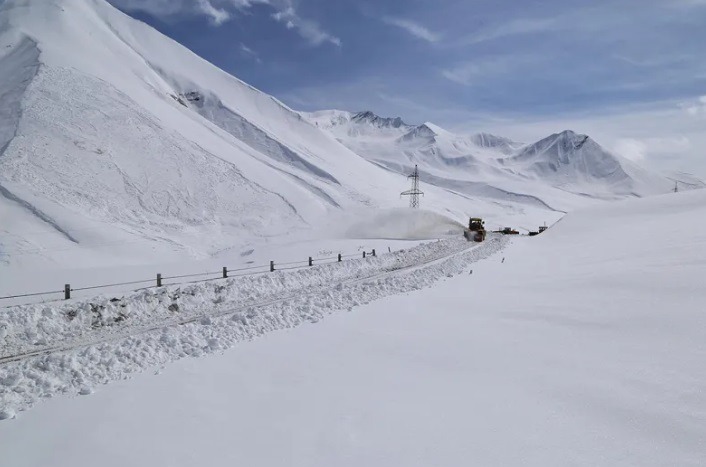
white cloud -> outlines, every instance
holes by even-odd
[[[442,70],[442,75],[449,80],[453,82],[467,86],[469,86],[473,84],[475,78],[482,75],[482,67],[476,63],[469,62],[469,63],[462,64],[452,68]]]
[[[242,43],[240,43],[239,48],[240,51],[243,56],[248,57],[254,60],[258,63],[262,63],[262,61],[260,57],[259,58],[259,54],[249,47]]]
[[[242,43],[240,45],[240,49],[244,54],[254,56],[252,55],[257,55],[251,48]]]
[[[217,27],[230,19],[234,13],[241,12],[257,4],[269,5],[276,11],[271,16],[277,21],[281,23],[287,28],[295,31],[308,42],[313,45],[319,45],[329,43],[340,46],[342,41],[337,37],[325,31],[319,24],[314,21],[300,16],[295,9],[293,0],[108,0],[113,4],[128,11],[142,11],[158,17],[166,17],[180,15],[198,15],[207,16]]]
[[[130,11],[142,11],[157,16],[168,16],[176,14],[183,11],[189,7],[188,2],[181,0],[176,0],[172,1],[168,0],[108,0],[117,7]]]
[[[272,15],[273,19],[283,24],[288,28],[296,31],[312,45],[320,45],[328,42],[337,46],[341,46],[341,40],[325,31],[315,22],[311,20],[305,19],[299,16],[290,1],[284,1],[286,6]]]
[[[529,18],[521,18],[481,30],[455,41],[455,45],[471,45],[494,40],[501,38],[512,36],[529,34],[555,30],[563,27],[567,27],[567,23],[560,17],[551,17],[547,18],[539,18],[535,19]]]
[[[636,9],[628,5],[615,5],[622,2],[575,2],[581,6],[564,7],[564,2],[546,2],[548,7],[544,12],[535,11],[533,17],[503,18],[476,30],[449,43],[451,47],[474,45],[505,38],[546,33],[551,34],[554,40],[563,42],[563,38],[558,35],[564,33],[572,38],[580,37],[584,40],[593,40],[600,41],[608,38],[621,40],[627,35],[634,38],[635,33],[645,33],[648,29],[648,23],[655,20],[653,8],[659,6],[660,1],[664,7],[686,10],[706,5],[706,0],[655,0],[651,2],[646,1],[643,9]],[[638,50],[646,50],[645,45],[638,42]],[[522,14],[522,9],[518,9],[510,14]],[[661,19],[666,22],[673,12]]]
[[[217,8],[213,6],[209,0],[198,0],[198,6],[203,13],[209,17],[210,17],[214,24],[219,25],[230,19],[230,15],[229,12],[222,8]]]
[[[432,43],[440,41],[440,35],[431,31],[427,28],[417,23],[410,20],[399,18],[389,17],[385,17],[381,20],[387,24],[395,26],[404,30],[416,37]]]
[[[177,15],[204,15],[209,17],[217,26],[230,19],[232,10],[243,10],[248,8],[255,4],[269,4],[271,0],[108,0],[114,5],[129,11],[142,11],[158,17],[167,17]]]
[[[631,138],[620,138],[613,144],[612,151],[614,153],[620,155],[630,160],[637,162],[644,160],[648,147],[645,142]]]
[[[481,78],[487,80],[489,76],[496,76],[505,74],[524,64],[529,61],[533,61],[540,60],[540,57],[535,57],[528,55],[519,56],[509,55],[504,55],[464,62],[452,67],[441,70],[442,76],[451,81],[466,86],[471,86],[475,84],[477,80]]]
[[[693,148],[690,139],[682,135],[680,136],[646,137],[641,139],[631,138],[618,138],[609,149],[614,153],[636,162],[644,161],[652,157],[659,157],[662,155],[672,155],[688,153]]]
[[[678,106],[686,111],[686,113],[692,116],[696,117],[706,115],[706,95],[697,98],[692,100],[688,102],[682,103]]]

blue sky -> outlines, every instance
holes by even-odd
[[[227,71],[300,110],[332,108],[373,111],[384,116],[400,116],[412,123],[431,121],[456,131],[494,131],[526,142],[566,128],[591,134],[602,144],[647,165],[706,173],[706,67],[706,0],[433,0],[110,0],[130,14],[150,24]]]

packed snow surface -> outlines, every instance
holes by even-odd
[[[317,285],[311,299],[302,294],[290,304],[203,318],[183,326],[168,326],[130,339],[125,347],[118,341],[2,365],[4,416],[18,418],[0,424],[0,446],[4,461],[13,466],[65,465],[75,467],[101,465],[341,465],[550,465],[701,466],[706,455],[706,347],[703,275],[706,270],[706,234],[702,227],[706,194],[699,191],[615,203],[572,213],[539,237],[516,237],[508,247],[487,257],[476,248],[384,278],[331,289]],[[151,349],[194,355],[215,352],[255,330],[273,330],[332,309],[351,307],[353,312],[337,314],[322,321],[263,336],[215,357],[183,360],[130,381],[99,387],[94,382],[110,379],[105,372],[165,363]],[[33,397],[51,395],[54,391],[93,395],[52,399],[25,413],[17,411]],[[273,285],[320,281],[313,269],[302,276],[270,276]],[[40,310],[25,310],[39,322],[56,322],[64,307],[42,318]],[[413,290],[433,277],[445,279],[432,288]],[[83,328],[88,330],[91,311],[78,309]],[[381,257],[377,266],[363,262],[348,272],[385,265]],[[323,272],[336,284],[342,274],[327,270]],[[135,297],[130,303],[147,303],[151,294]],[[387,297],[365,305],[371,295]]]
[[[332,311],[347,309],[387,295],[425,287],[446,276],[461,272],[468,263],[489,256],[503,247],[505,239],[498,237],[480,245],[470,244],[459,236],[379,256],[341,262],[333,260],[319,266],[292,272],[286,270],[263,274],[184,285],[141,290],[121,297],[104,296],[82,301],[20,306],[0,310],[0,401],[7,410],[27,409],[43,397],[64,393],[80,392],[84,388],[118,379],[137,371],[188,356],[196,356],[224,350],[235,343],[274,330],[293,326],[306,321],[316,321]]]

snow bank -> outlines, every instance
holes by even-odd
[[[506,238],[496,237],[480,245],[471,244],[457,238],[434,242],[379,257],[324,265],[294,272],[278,272],[259,276],[227,279],[178,287],[166,287],[141,291],[121,298],[100,297],[94,300],[72,302],[52,307],[32,305],[7,309],[0,312],[0,329],[4,329],[0,362],[0,408],[8,414],[31,407],[40,399],[64,393],[82,393],[97,385],[124,378],[130,374],[188,356],[197,356],[222,351],[241,341],[275,330],[295,326],[304,322],[315,322],[333,311],[348,309],[382,297],[429,286],[439,279],[463,272],[468,264],[491,255],[504,247]]]

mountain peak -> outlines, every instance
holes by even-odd
[[[355,114],[354,115],[355,118],[362,119],[368,119],[379,118],[376,114],[371,111],[362,111]]]
[[[409,142],[415,141],[429,144],[434,142],[442,129],[428,122],[421,125],[413,127],[399,139],[400,141]]]
[[[589,142],[593,143],[589,136],[584,134],[579,134],[571,130],[565,130],[557,134],[551,136],[547,139],[553,138],[562,145],[565,150],[578,150],[582,148],[585,144]]]
[[[587,135],[583,134],[579,134],[571,130],[565,130],[561,132],[553,134],[541,140],[526,147],[522,152],[519,157],[526,156],[529,154],[535,154],[542,153],[546,155],[552,154],[554,158],[565,160],[577,152],[587,148],[590,152],[603,153],[607,152],[596,143]]]
[[[629,189],[631,181],[630,177],[625,171],[619,159],[607,151],[585,134],[579,134],[570,130],[565,130],[561,132],[553,134],[533,144],[526,146],[508,161],[524,165],[524,173],[531,172],[538,176],[547,180],[553,180],[559,183],[565,183],[569,180],[583,183],[587,180],[607,185],[620,185]]]
[[[363,111],[355,114],[351,119],[352,122],[359,123],[368,123],[378,127],[395,128],[407,127],[408,125],[399,117],[385,118],[387,117],[381,117],[370,111]]]
[[[433,123],[429,122],[425,122],[424,124],[419,127],[424,127],[438,136],[439,135],[444,133],[448,133],[446,130]]]

